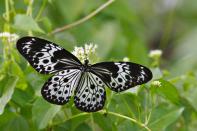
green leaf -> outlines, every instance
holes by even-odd
[[[32,17],[25,15],[23,15],[19,14],[21,15],[16,15],[14,19],[14,27],[17,29],[25,31],[33,31],[37,32],[44,33],[44,32],[38,25]]]
[[[154,110],[153,111],[152,116],[155,118],[152,118],[152,120],[148,125],[149,128],[153,131],[165,130],[166,126],[167,127],[178,119],[181,115],[184,109],[183,107],[179,108],[173,109],[167,111],[159,108]],[[156,112],[156,114],[153,113]]]
[[[1,131],[29,131],[29,126],[26,119],[21,115],[18,112],[17,115],[14,111],[13,113],[13,110],[9,110],[12,108],[7,109],[7,107],[2,115],[0,115],[0,127]]]
[[[133,118],[137,118],[139,117],[138,114],[138,103],[140,102],[136,96],[137,95],[135,95],[131,93],[125,93],[123,94],[114,94],[112,98],[111,102],[109,106],[109,110],[112,111],[117,112],[121,112],[121,114],[125,114],[123,115],[129,116]]]
[[[12,101],[19,105],[20,107],[24,107],[28,104],[29,104],[31,100],[35,97],[33,93],[30,89],[31,88],[25,88],[27,89],[23,90],[16,88],[12,97]]]
[[[11,112],[5,109],[4,113],[1,115],[0,116],[0,129],[4,128],[2,127],[4,126],[11,120],[15,118],[16,116],[17,115],[13,112]]]
[[[61,122],[63,123],[54,124],[57,126],[54,126],[54,130],[57,131],[74,131],[79,125],[85,121],[87,121],[87,120],[89,117],[89,115],[83,115],[76,117],[71,117],[74,116],[76,115],[73,115],[69,118],[68,118],[63,121]]]
[[[178,92],[175,86],[169,82],[162,79],[159,79],[160,83],[161,81],[161,86],[157,88],[157,92],[162,96],[170,101],[175,104],[178,105],[180,104],[180,97]],[[154,86],[153,88],[155,88]]]
[[[51,32],[52,30],[52,24],[48,18],[49,17],[45,17],[41,19],[41,25],[43,29],[47,32]]]
[[[32,112],[32,114],[33,118],[32,116],[33,121],[36,125],[39,130],[42,129],[44,129],[49,123],[50,122],[51,122],[53,118],[56,114],[59,110],[60,111],[61,106],[53,105],[44,100],[43,98],[39,97],[35,102],[33,105]]]
[[[83,131],[92,131],[92,130],[89,125],[86,124],[86,123],[82,123],[74,130],[76,131],[80,131],[78,130]]]
[[[3,131],[28,131],[29,130],[29,126],[26,120],[21,116],[16,116],[15,118],[10,120],[11,121],[7,121],[9,122],[4,126]]]
[[[112,122],[111,117],[110,115],[104,115],[103,113],[103,115],[96,113],[94,113],[93,116],[94,120],[102,130],[109,131],[113,130],[113,131],[117,130],[117,126]]]
[[[119,123],[117,129],[118,127],[117,131],[141,131],[142,129],[142,127],[139,127],[137,124],[133,123],[130,121],[124,119],[123,121]]]
[[[185,126],[187,126],[191,124],[193,117],[194,114],[197,113],[197,111],[195,109],[187,99],[183,97],[181,97],[181,103],[184,107],[184,111],[182,116],[183,116],[185,123],[184,121]]]
[[[0,99],[0,106],[1,104],[0,109],[0,115],[3,113],[4,109],[4,108],[6,105],[10,100],[14,91],[14,89],[17,83],[18,79],[18,77],[16,76],[9,76],[7,80],[6,85],[5,85],[3,93]]]
[[[3,91],[5,87],[6,83],[6,81],[8,78],[7,74],[0,72],[0,98],[3,94]]]
[[[197,88],[193,88],[191,89],[187,92],[186,92],[184,97],[186,98],[184,99],[187,99],[189,103],[193,106],[196,111],[197,111]]]
[[[13,62],[10,66],[10,72],[13,74],[18,74],[16,75],[20,78],[17,83],[16,87],[22,89],[28,88],[27,87],[27,85],[25,77],[23,72],[17,63]]]

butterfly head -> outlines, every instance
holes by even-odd
[[[91,67],[90,68],[89,60],[87,59],[85,60],[84,61],[84,65],[80,67],[81,71],[84,72],[89,71]]]
[[[84,65],[87,66],[89,65],[89,60],[87,59],[84,60]]]

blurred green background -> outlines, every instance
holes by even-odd
[[[88,15],[108,1],[106,0],[5,0],[0,0],[0,131],[34,131],[38,130],[57,131],[116,131],[136,131],[141,130],[164,131],[196,131],[197,127],[197,44],[197,0],[115,0],[108,6],[90,19],[78,25],[61,32],[51,33],[58,28],[72,23]],[[39,37],[52,41],[60,45],[69,51],[73,51],[74,47],[78,46],[82,46],[87,43],[92,43],[98,46],[96,53],[100,61],[122,61],[126,56],[131,61],[150,67],[153,72],[154,77],[152,81],[139,87],[136,92],[129,91],[117,94],[106,88],[107,92],[107,100],[102,111],[94,113],[84,113],[77,110],[73,104],[73,100],[63,106],[59,106],[53,105],[43,100],[40,93],[40,89],[49,76],[39,75],[33,68],[29,66],[24,58],[20,55],[16,49],[16,43],[17,39],[29,35]],[[150,51],[157,49],[162,51],[161,57],[150,57]],[[154,81],[159,81],[160,85],[154,84]]]

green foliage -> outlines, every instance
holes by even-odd
[[[69,24],[89,15],[93,11],[106,2],[106,0],[97,1],[89,0],[44,0],[40,1],[32,0],[1,0],[0,3],[0,131],[35,131],[39,130],[70,131],[112,131],[128,131],[132,130],[139,131],[144,130],[159,131],[195,131],[197,127],[197,82],[196,40],[196,10],[197,4],[196,0],[182,1],[173,0],[169,1],[165,0],[148,0],[144,1],[134,0],[116,0],[96,15],[92,16],[78,25],[71,27]],[[106,88],[107,94],[107,98],[104,109],[98,112],[92,113],[88,113],[82,112],[76,109],[73,103],[73,99],[64,106],[59,106],[48,103],[41,97],[40,90],[44,83],[50,76],[45,76],[38,73],[21,57],[16,49],[16,41],[17,37],[22,37],[28,35],[41,37],[57,43],[69,51],[73,50],[75,46],[81,46],[90,42],[97,45],[96,55],[89,58],[93,61],[122,61],[125,56],[131,61],[142,64],[150,67],[153,73],[153,80],[148,83],[127,91],[117,94]],[[154,49],[160,49],[163,54],[155,56],[149,52]],[[59,27],[64,25],[68,26],[67,30],[53,32]]]
[[[29,16],[25,15],[16,15],[14,19],[14,24],[13,26],[17,29],[15,30],[19,30],[28,31],[29,30],[37,32],[44,33],[42,29],[41,29],[33,18]]]
[[[0,99],[0,106],[1,104],[0,111],[0,115],[2,114],[6,105],[10,100],[14,91],[14,89],[18,80],[18,77],[14,76],[8,76],[8,78],[1,80],[3,81],[5,81],[1,83],[1,86],[4,87],[3,92],[2,90],[2,95]],[[6,81],[5,85],[2,84],[5,82]]]
[[[177,109],[169,108],[171,109],[166,109],[166,106],[165,108],[161,106],[162,107],[158,107],[155,109],[153,109],[153,114],[150,114],[154,117],[150,119],[150,124],[149,122],[148,127],[150,127],[153,131],[164,130],[171,124],[177,120],[181,115],[184,109],[183,107]],[[157,119],[158,118],[160,119]]]
[[[167,100],[171,101],[173,103],[178,105],[180,102],[180,97],[178,92],[175,86],[173,85],[169,82],[162,79],[158,80],[162,83],[161,84],[160,88],[156,89],[158,94],[162,96]]]
[[[34,103],[32,109],[32,119],[38,129],[42,129],[46,127],[49,122],[51,121],[58,111],[60,111],[60,106],[56,106],[47,104],[42,98],[38,98]]]

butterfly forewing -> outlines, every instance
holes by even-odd
[[[81,62],[73,55],[61,47],[53,43],[46,40],[34,37],[23,37],[17,41],[17,48],[19,51],[28,61],[37,71],[43,74],[50,74],[65,69],[77,67],[81,65]]]
[[[102,109],[104,105],[106,97],[105,89],[104,88],[104,84],[102,80],[98,77],[92,73],[90,72],[85,72],[80,80],[80,82],[75,92],[74,101],[77,108],[83,111],[90,112],[94,112]]]
[[[92,72],[98,76],[105,82],[108,87],[114,91],[119,92],[126,90],[137,85],[140,85],[145,83],[152,79],[152,74],[150,70],[144,66],[137,64],[129,62],[101,62],[103,63],[98,63],[91,66],[92,68]]]
[[[79,81],[81,77],[81,71],[77,69],[66,69],[68,70],[64,70],[57,73],[53,76],[46,82],[42,88],[41,93],[44,98],[45,99],[51,103],[55,104],[62,105],[68,102],[70,98],[72,95],[73,90],[74,90],[79,82]]]

